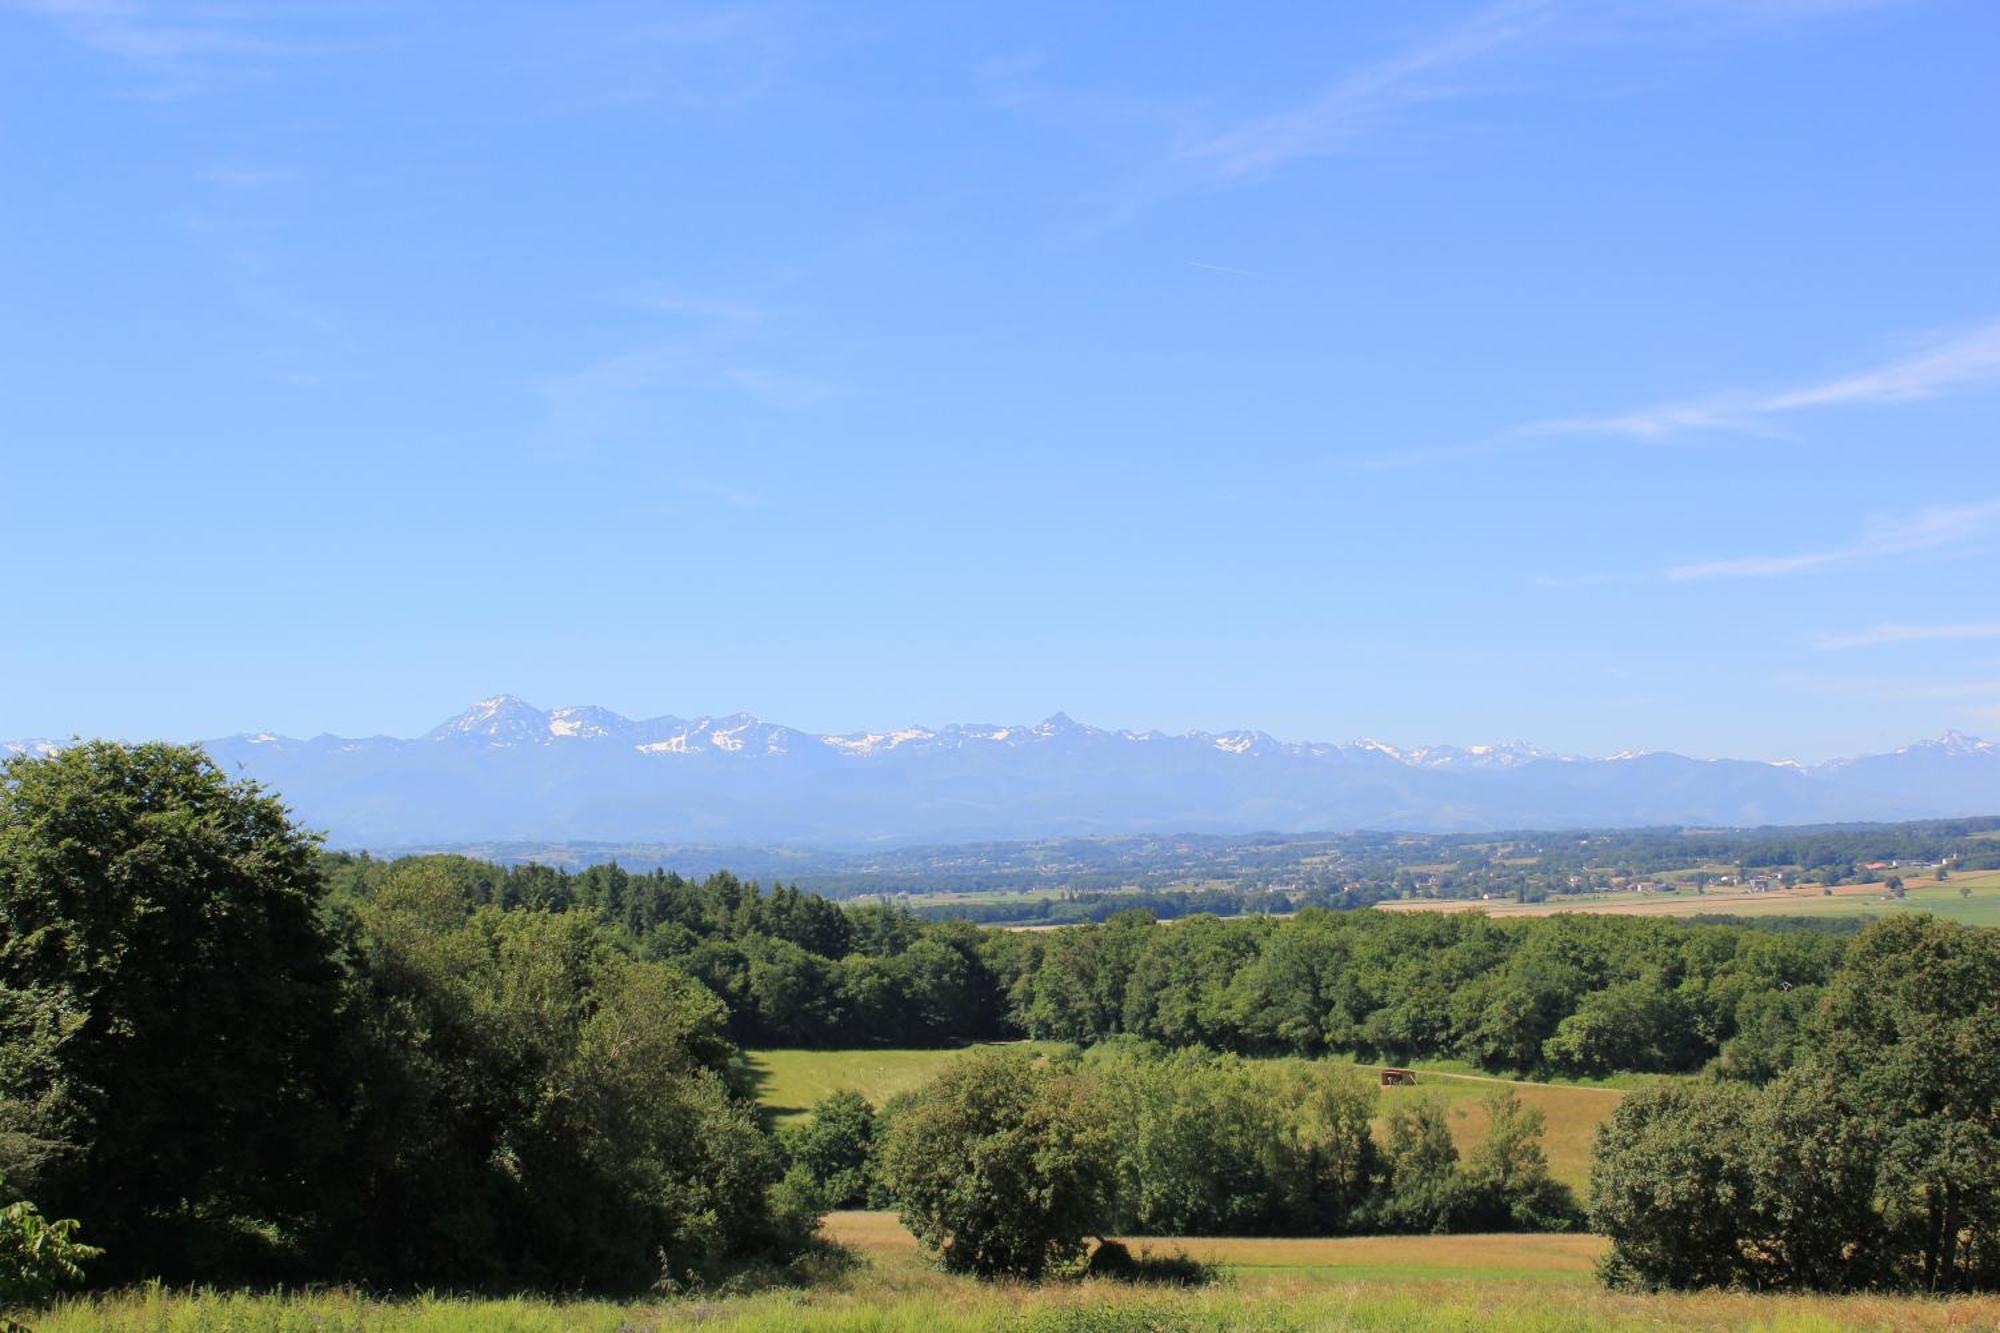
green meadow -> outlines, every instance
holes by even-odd
[[[1381,1107],[1385,1115],[1399,1103],[1428,1095],[1441,1095],[1453,1106],[1453,1133],[1463,1152],[1484,1138],[1488,1124],[1482,1100],[1498,1086],[1512,1085],[1525,1103],[1546,1113],[1545,1143],[1552,1175],[1582,1195],[1587,1187],[1591,1146],[1597,1129],[1623,1097],[1623,1085],[1652,1080],[1636,1077],[1614,1080],[1619,1086],[1587,1082],[1543,1083],[1513,1081],[1428,1065],[1419,1065],[1419,1086],[1381,1089]],[[804,1118],[817,1101],[836,1091],[855,1091],[879,1107],[896,1094],[913,1091],[968,1048],[933,1050],[762,1050],[745,1052],[743,1059],[760,1101],[777,1124]],[[1381,1067],[1359,1065],[1348,1059],[1331,1059],[1325,1062],[1375,1077]]]

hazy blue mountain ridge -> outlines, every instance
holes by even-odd
[[[336,847],[374,847],[495,840],[662,840],[753,845],[851,845],[1140,833],[1334,832],[1375,827],[1430,831],[1690,824],[1739,826],[1985,814],[2000,810],[2000,746],[1955,733],[1888,753],[1813,765],[1648,753],[1596,758],[1549,754],[1526,744],[1401,749],[1379,742],[1283,742],[1256,730],[1174,735],[1096,729],[1059,714],[1032,726],[975,723],[827,737],[748,716],[632,719],[592,706],[543,710],[505,694],[482,701],[419,738],[237,735],[204,743],[221,764],[270,784]],[[46,752],[52,742],[19,741],[0,750]]]

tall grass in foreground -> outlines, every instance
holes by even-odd
[[[870,1280],[849,1288],[655,1304],[425,1298],[387,1302],[340,1290],[278,1296],[142,1289],[70,1301],[19,1316],[38,1333],[376,1333],[637,1333],[685,1326],[757,1333],[795,1330],[866,1333],[952,1333],[957,1330],[1032,1333],[1136,1333],[1323,1330],[1377,1333],[1584,1333],[1597,1330],[1760,1330],[1764,1333],[1834,1333],[1838,1330],[1967,1330],[2000,1328],[2000,1298],[1941,1301],[1863,1297],[1833,1298],[1758,1296],[1730,1293],[1639,1296],[1538,1284],[1453,1282],[1225,1285],[1197,1293],[1169,1294],[1103,1283],[989,1286],[930,1278],[913,1288]]]

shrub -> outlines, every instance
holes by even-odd
[[[1144,1248],[1136,1255],[1124,1244],[1116,1240],[1100,1239],[1086,1266],[1086,1276],[1133,1284],[1191,1287],[1206,1286],[1218,1280],[1220,1273],[1218,1266],[1194,1258],[1181,1250],[1157,1256],[1148,1248]]]
[[[1648,1289],[1729,1285],[1742,1277],[1742,1243],[1750,1202],[1750,1172],[1739,1130],[1748,1116],[1754,1095],[1738,1084],[1672,1085],[1642,1090],[1626,1098],[1599,1131],[1592,1172],[1592,1228],[1612,1238],[1601,1273],[1610,1285]]]
[[[1452,1230],[1466,1210],[1469,1202],[1465,1181],[1458,1169],[1458,1153],[1449,1129],[1450,1112],[1443,1098],[1434,1094],[1421,1097],[1397,1109],[1389,1118],[1389,1139],[1385,1155],[1389,1170],[1389,1193],[1380,1206],[1379,1221],[1386,1230],[1402,1232],[1444,1233]]]
[[[45,1220],[31,1202],[19,1201],[0,1208],[0,1308],[42,1305],[63,1286],[82,1282],[84,1265],[103,1254],[98,1248],[82,1243],[76,1236],[79,1224],[75,1219]]]
[[[881,1157],[884,1178],[905,1224],[951,1271],[1034,1279],[1081,1256],[1085,1236],[1100,1230],[1108,1202],[1112,1140],[1099,1090],[1074,1068],[1059,1068],[1015,1049],[976,1052],[951,1064],[894,1116]]]
[[[831,1094],[813,1106],[809,1120],[782,1130],[778,1139],[792,1171],[800,1174],[800,1184],[810,1183],[825,1210],[865,1206],[873,1186],[876,1139],[875,1109],[857,1093],[842,1091]]]

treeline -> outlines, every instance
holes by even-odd
[[[640,958],[671,963],[702,982],[725,1006],[727,1035],[746,1046],[934,1046],[1012,1034],[1004,993],[1004,942],[966,922],[930,922],[886,905],[847,907],[781,883],[768,890],[723,871],[697,881],[666,870],[632,874],[614,863],[573,873],[538,865],[502,866],[449,855],[389,861],[330,853],[324,860],[335,902],[366,903],[415,864],[449,881],[473,903],[499,910],[586,914]]]
[[[1797,1064],[1761,1089],[1712,1078],[1642,1091],[1625,1100],[1599,1137],[1592,1181],[1594,1227],[1613,1241],[1604,1274],[1615,1283],[1645,1287],[1725,1286],[1826,1291],[1892,1289],[1940,1292],[2000,1289],[2000,933],[1912,915],[1877,922],[1861,935],[1807,1018]]]
[[[1496,920],[1473,914],[1308,911],[1286,921],[1194,919],[1157,929],[1143,917],[1119,917],[1101,926],[1023,936],[1010,951],[1012,1013],[1028,1035],[1088,1043],[1119,1034],[1248,1053],[1351,1054],[1390,1060],[1463,1059],[1490,1070],[1595,1075],[1624,1071],[1690,1072],[1721,1055],[1723,1066],[1743,1078],[1765,1079],[1790,1063],[1799,1024],[1847,946],[1838,936],[1605,915]]]
[[[486,903],[465,892],[465,867],[416,860],[329,898],[314,845],[271,796],[230,782],[197,749],[89,743],[0,771],[0,1204],[0,1284],[12,1297],[76,1275],[76,1235],[40,1215],[81,1220],[81,1238],[104,1252],[89,1272],[96,1281],[158,1276],[187,1281],[349,1281],[411,1286],[640,1289],[685,1283],[793,1253],[818,1220],[773,1193],[785,1160],[731,1071],[737,1064],[722,1002],[683,970],[639,954],[594,914],[532,901]]]
[[[1198,1050],[1167,1052],[1145,1043],[1117,1041],[1088,1050],[1036,1055],[1018,1048],[988,1048],[956,1060],[925,1087],[877,1111],[852,1093],[837,1093],[817,1106],[810,1122],[785,1134],[795,1162],[785,1184],[818,1209],[871,1203],[893,1207],[948,1268],[990,1276],[1036,1277],[1080,1259],[1086,1235],[1290,1235],[1571,1229],[1583,1220],[1570,1191],[1550,1177],[1542,1145],[1543,1117],[1505,1086],[1486,1098],[1488,1133],[1463,1161],[1451,1133],[1452,1111],[1434,1094],[1396,1105],[1377,1139],[1378,1091],[1353,1071],[1320,1062],[1254,1061]],[[1106,1245],[1093,1263],[1120,1252]]]
[[[930,1045],[1026,1035],[1089,1044],[1120,1035],[1250,1054],[1351,1054],[1387,1060],[1462,1059],[1495,1071],[1591,1074],[1693,1071],[1726,1052],[1725,1067],[1758,1081],[1787,1066],[1799,1023],[1847,945],[1840,935],[1606,915],[1519,919],[1307,909],[1290,918],[1190,916],[1163,928],[1151,913],[1126,909],[1101,922],[1039,933],[982,929],[962,920],[928,921],[889,906],[843,906],[784,885],[767,890],[723,872],[695,882],[667,871],[633,875],[612,864],[571,873],[538,866],[507,867],[446,857],[397,862],[328,857],[336,902],[366,903],[415,864],[453,883],[473,902],[505,911],[580,912],[596,918],[636,957],[670,963],[703,982],[725,1005],[727,1035],[746,1046]]]

